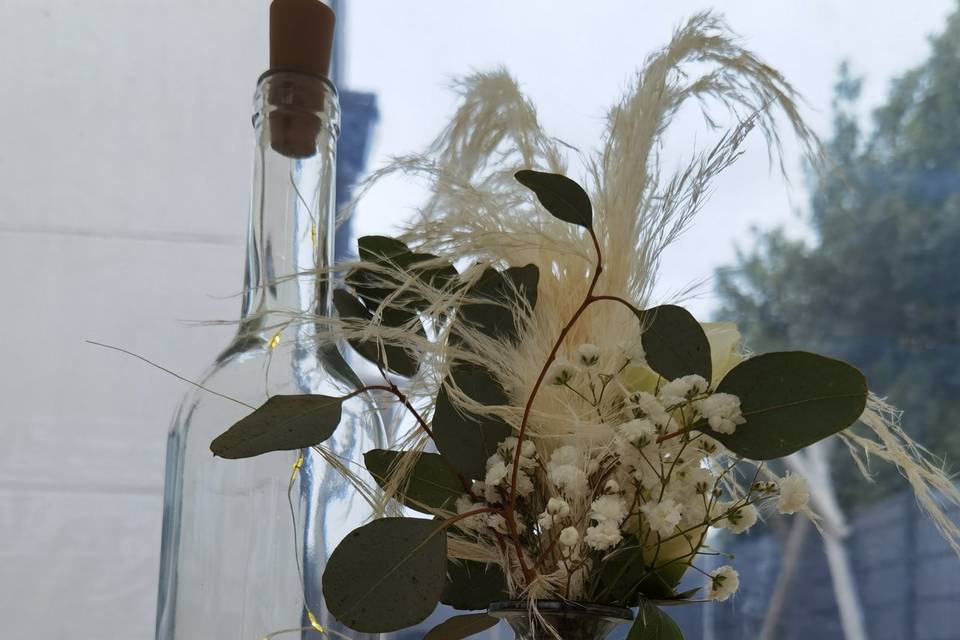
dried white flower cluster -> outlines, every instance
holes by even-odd
[[[570,441],[506,438],[486,463],[486,476],[457,502],[459,514],[508,504],[517,459],[515,526],[529,555],[551,562],[553,575],[570,578],[564,597],[577,598],[576,586],[595,570],[603,557],[623,545],[641,545],[652,570],[674,563],[692,564],[712,527],[741,535],[759,521],[758,505],[774,503],[782,514],[806,510],[810,494],[804,478],[790,474],[777,482],[756,480],[742,492],[728,476],[738,460],[704,431],[731,434],[744,422],[737,396],[713,391],[710,382],[695,374],[665,381],[652,374],[653,385],[636,384],[636,372],[646,370],[640,345],[625,345],[616,353],[606,353],[593,344],[580,344],[572,360],[558,357],[548,368],[544,381],[570,394],[570,401],[590,405],[600,419],[593,427],[598,437],[571,436]],[[511,534],[503,515],[488,512],[463,519],[458,526],[478,535],[502,539]],[[738,589],[738,575],[731,567],[722,567],[711,574],[706,588],[710,599],[726,600]],[[615,371],[602,371],[604,364],[619,363]]]

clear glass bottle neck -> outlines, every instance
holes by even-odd
[[[338,96],[335,88],[326,78],[298,72],[272,71],[261,77],[257,87],[253,120],[256,142],[240,333],[248,336],[273,332],[285,321],[305,314],[328,315],[330,311],[330,291],[321,275],[332,265],[335,233],[334,222],[336,148],[340,125]]]

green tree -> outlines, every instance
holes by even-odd
[[[953,466],[960,454],[960,155],[960,13],[951,15],[943,33],[932,39],[929,58],[893,82],[886,102],[873,113],[871,126],[862,128],[853,114],[861,84],[843,64],[835,91],[833,133],[826,144],[831,166],[812,180],[809,218],[814,240],[807,242],[791,239],[780,229],[757,234],[750,250],[739,250],[735,265],[718,270],[717,285],[722,304],[718,317],[737,321],[754,351],[800,348],[815,350],[853,362],[867,374],[871,387],[903,410],[906,430]],[[860,505],[893,490],[896,473],[877,464],[875,486],[858,479],[849,462],[835,467],[840,499],[849,506]]]

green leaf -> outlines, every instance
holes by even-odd
[[[491,602],[510,599],[505,578],[501,568],[496,565],[472,561],[448,562],[448,581],[441,600],[445,604],[459,610],[475,610],[486,609]]]
[[[431,630],[424,636],[424,640],[461,640],[482,632],[496,625],[499,620],[483,613],[453,616]]]
[[[210,448],[215,456],[230,459],[254,457],[271,451],[294,450],[313,446],[327,440],[334,432],[340,421],[342,399],[321,395],[278,395],[271,397],[251,414],[237,422],[212,442]]]
[[[383,236],[364,236],[358,239],[358,253],[363,260],[383,266],[406,271],[416,275],[425,285],[435,288],[442,288],[458,276],[456,269],[446,261],[439,261],[436,255],[412,252],[402,241]],[[374,310],[401,285],[388,273],[373,272],[365,269],[353,269],[346,277],[347,284],[354,288],[363,300]],[[427,305],[426,301],[416,296],[415,292],[407,290],[398,297],[398,303],[407,304],[418,310],[424,309]]]
[[[455,406],[445,385],[438,394],[432,425],[438,450],[465,479],[481,479],[485,476],[487,459],[496,452],[498,444],[513,432],[511,427],[497,417],[476,415]],[[487,370],[471,364],[461,364],[453,368],[447,384],[453,382],[471,399],[485,406],[503,405],[509,402],[504,391]]]
[[[640,604],[639,610],[632,626],[626,637],[626,640],[683,640],[683,634],[680,628],[672,618],[649,601],[643,600]]]
[[[441,455],[433,453],[420,453],[417,458],[407,479],[407,483],[402,495],[398,496],[402,503],[409,507],[424,513],[432,513],[427,509],[455,511],[455,501],[466,491],[462,480]],[[404,454],[403,452],[375,449],[364,454],[365,466],[380,486],[385,487],[398,461]]]
[[[538,294],[539,270],[535,265],[529,264],[523,267],[511,267],[501,272],[493,268],[487,268],[481,276],[468,292],[469,297],[490,302],[475,302],[465,303],[458,309],[463,322],[475,328],[485,335],[495,338],[517,340],[517,319],[513,311],[519,306],[521,296],[530,308],[535,308]]]
[[[443,524],[432,520],[411,518],[381,518],[356,529],[347,535],[334,551],[326,565],[322,580],[323,594],[330,612],[339,620],[356,631],[372,633],[395,631],[419,623],[431,614],[438,603],[446,582],[447,538]]]
[[[636,538],[629,538],[623,542],[621,547],[607,556],[601,566],[600,578],[604,595],[613,601],[631,604],[635,603],[638,595],[653,599],[668,599],[676,596],[675,588],[682,578],[689,566],[689,558],[663,564],[655,569],[651,569],[644,560],[642,547]]]
[[[589,196],[578,183],[563,175],[529,170],[522,170],[515,173],[515,178],[526,187],[534,191],[542,205],[553,215],[563,221],[581,226],[588,229],[592,229],[593,212]]]
[[[369,262],[382,263],[392,261],[401,256],[411,253],[409,248],[401,241],[385,236],[373,235],[358,237],[358,252],[360,259]]]
[[[386,368],[402,376],[409,377],[415,375],[419,367],[419,363],[416,357],[403,347],[385,344],[376,340],[349,340],[350,345],[365,358]],[[340,317],[365,321],[369,323],[373,323],[373,316],[360,299],[343,289],[335,289],[333,293],[333,302]],[[383,314],[384,324],[393,325],[386,320],[391,317],[391,309],[387,309]],[[419,333],[424,333],[421,325],[418,319],[413,321]],[[410,320],[412,316],[403,316]]]
[[[768,460],[788,455],[847,428],[859,418],[865,409],[868,391],[866,380],[859,370],[845,362],[806,352],[795,351],[767,353],[747,359],[730,371],[718,385],[717,391],[738,396],[745,423],[738,425],[734,434],[720,434],[703,425],[696,427],[715,438],[734,453],[753,460]]]
[[[636,313],[644,332],[641,339],[649,367],[668,381],[692,374],[700,375],[709,382],[711,378],[712,370],[710,346],[704,331],[699,322],[687,311],[681,307],[673,305],[664,305]]]

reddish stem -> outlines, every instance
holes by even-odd
[[[518,431],[516,449],[514,457],[509,499],[504,515],[510,533],[518,552],[518,560],[528,584],[535,577],[532,570],[527,566],[522,553],[522,548],[516,528],[514,518],[516,507],[516,489],[519,470],[519,462],[524,438],[532,409],[533,404],[545,378],[547,371],[556,358],[557,354],[567,335],[576,322],[593,301],[597,299],[593,294],[603,270],[602,263],[602,254],[598,239],[594,231],[591,227],[589,231],[597,256],[597,264],[593,277],[583,301],[577,310],[561,331],[551,351],[540,372],[526,403],[520,426]]]

